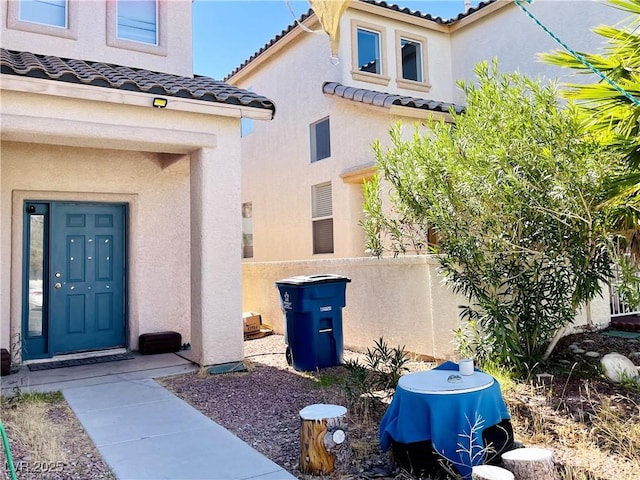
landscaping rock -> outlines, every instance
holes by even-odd
[[[594,351],[589,351],[585,353],[585,356],[592,358],[598,358],[602,355],[598,352]]]
[[[585,353],[585,351],[584,349],[576,348],[578,349],[573,349],[573,353],[577,355],[581,355]]]
[[[618,383],[626,379],[633,379],[640,383],[640,374],[636,367],[630,359],[618,353],[610,353],[601,358],[601,364],[607,378],[612,381]]]

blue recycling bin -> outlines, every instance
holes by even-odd
[[[280,294],[280,304],[285,317],[284,333],[287,346],[287,360],[297,371],[311,371],[321,368],[341,365],[343,360],[342,308],[346,305],[346,286],[351,280],[344,276],[329,274],[298,276],[277,281],[276,285]]]

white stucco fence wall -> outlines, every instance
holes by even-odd
[[[344,342],[345,348],[360,350],[373,346],[374,341],[382,337],[390,347],[403,346],[408,351],[441,359],[455,358],[454,331],[460,324],[458,306],[468,303],[463,296],[453,294],[449,287],[443,284],[443,277],[438,273],[439,265],[436,256],[424,255],[393,258],[360,258],[275,262],[247,262],[243,264],[243,310],[261,313],[263,322],[272,326],[277,333],[283,333],[283,316],[279,302],[279,295],[275,282],[292,276],[329,273],[343,275],[351,279],[346,288],[346,305],[342,312]],[[610,319],[609,314],[608,287],[590,306],[591,321],[601,327],[606,326]],[[581,328],[586,324],[587,312],[580,312],[573,328]]]

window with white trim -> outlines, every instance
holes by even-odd
[[[7,25],[8,29],[17,30],[70,39],[77,39],[77,2],[66,0],[13,0],[7,2]]]
[[[396,63],[397,75],[396,82],[399,87],[409,89],[421,91],[429,91],[431,86],[428,81],[427,56],[427,39],[426,37],[407,32],[396,31]]]
[[[401,38],[400,43],[401,54],[402,78],[406,80],[411,80],[419,82],[423,82],[422,67],[422,45],[417,42],[403,38]]]
[[[107,46],[163,56],[168,56],[168,19],[167,2],[156,0],[111,0],[106,2],[107,10]]]
[[[328,117],[310,125],[310,158],[312,163],[331,156],[330,127],[329,117]]]
[[[388,85],[390,79],[388,72],[386,49],[385,29],[379,26],[360,21],[356,19],[352,19],[351,24],[351,40],[352,62],[351,74],[353,79],[383,85]]]
[[[357,51],[358,59],[357,68],[359,71],[377,74],[381,74],[382,70],[382,64],[380,44],[380,34],[375,31],[368,30],[361,28],[357,28]]]
[[[331,182],[319,184],[312,186],[312,219],[313,241],[313,253],[317,254],[334,253],[333,225],[332,210],[332,193]]]
[[[20,0],[18,16],[19,21],[28,22],[44,25],[62,28],[67,28],[68,23],[67,12],[67,0]]]
[[[116,36],[120,39],[152,45],[158,45],[158,15],[157,0],[117,0],[117,27]]]

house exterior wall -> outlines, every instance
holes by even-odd
[[[108,24],[114,29],[115,1],[109,0],[69,0],[69,29],[41,28],[20,21],[17,25],[11,20],[16,17],[18,0],[3,0],[0,4],[0,35],[3,47],[13,50],[19,50],[39,54],[133,66],[140,68],[186,76],[192,76],[192,31],[191,0],[160,0],[158,14],[158,31],[160,39],[160,45],[156,47],[130,42],[110,42],[119,46],[108,45],[107,39],[109,35]]]
[[[12,334],[20,332],[22,292],[22,225],[24,200],[62,200],[127,203],[129,207],[128,348],[136,350],[138,334],[168,330],[180,331],[184,341],[194,344],[194,360],[204,365],[237,361],[242,358],[240,250],[240,219],[238,214],[240,171],[239,119],[86,100],[9,90],[13,80],[4,79],[1,101],[3,121],[0,184],[0,283],[8,289],[0,298],[0,340],[4,349],[10,347]],[[40,81],[37,85],[58,88],[58,83]],[[201,187],[194,192],[194,182]],[[198,167],[194,174],[194,160]]]
[[[3,320],[13,318],[11,332],[14,336],[20,332],[22,261],[22,221],[25,200],[61,200],[124,203],[128,206],[129,275],[128,282],[129,304],[129,347],[137,350],[137,339],[139,334],[157,331],[175,330],[181,333],[185,342],[190,341],[190,297],[189,178],[189,160],[187,156],[163,171],[157,154],[127,151],[106,150],[8,142],[3,142],[2,187],[3,204],[2,215],[3,245],[8,244],[6,236],[14,246],[10,256],[15,267],[9,279],[13,292],[10,310],[3,305]],[[3,255],[9,255],[10,251],[3,247]],[[3,327],[3,338],[10,330]],[[1,344],[5,345],[9,342],[4,337]]]
[[[518,72],[534,77],[539,77],[564,83],[587,83],[597,81],[596,75],[577,74],[573,71],[542,63],[537,57],[538,53],[562,50],[561,46],[546,33],[531,19],[512,2],[492,13],[453,31],[451,35],[452,75],[454,79],[474,79],[474,66],[482,61],[490,61],[497,56],[501,72]],[[605,40],[591,31],[598,25],[615,25],[627,18],[629,15],[605,3],[596,1],[542,0],[531,4],[523,2],[527,9],[566,44],[576,52],[595,53],[602,52]],[[464,101],[463,93],[459,89],[454,92],[454,101],[460,103]]]
[[[241,140],[242,156],[242,203],[251,202],[253,207],[253,261],[308,259],[329,256],[345,258],[365,256],[364,235],[358,223],[362,218],[362,184],[345,183],[341,175],[365,165],[372,165],[374,161],[372,146],[374,139],[380,139],[383,145],[389,145],[389,128],[398,121],[405,123],[407,132],[411,132],[417,119],[392,115],[385,109],[360,105],[321,94],[324,81],[340,81],[344,73],[342,63],[335,65],[330,62],[328,40],[325,36],[307,34],[275,61],[264,64],[260,70],[238,86],[258,90],[277,104],[277,115],[270,123],[256,123],[252,133]],[[311,186],[329,181],[332,185],[335,254],[314,255],[312,243]],[[329,116],[331,135],[331,157],[310,163],[310,124]],[[291,71],[305,72],[292,80]]]
[[[344,344],[361,350],[383,335],[389,344],[405,344],[408,350],[441,358],[454,355],[452,331],[458,326],[458,307],[465,302],[442,286],[434,257],[408,257],[380,260],[367,258],[362,227],[362,186],[344,181],[344,174],[373,165],[372,143],[376,139],[388,145],[388,128],[400,119],[405,125],[405,133],[411,134],[416,118],[394,116],[390,111],[323,94],[321,87],[324,81],[337,81],[344,85],[441,101],[462,103],[464,99],[454,82],[458,79],[472,79],[475,63],[498,56],[501,70],[558,77],[563,81],[576,79],[559,69],[536,62],[536,52],[553,50],[558,46],[530,19],[510,1],[487,6],[453,27],[445,27],[413,17],[402,23],[400,14],[368,5],[353,6],[342,16],[338,65],[331,63],[327,37],[301,33],[270,51],[231,78],[231,82],[245,88],[251,87],[274,99],[279,112],[274,122],[256,125],[253,133],[242,139],[242,202],[252,202],[253,257],[243,262],[243,310],[258,312],[281,333],[283,328],[275,281],[294,275],[336,273],[354,279],[347,287],[347,305],[344,310]],[[526,6],[578,50],[597,51],[602,41],[588,32],[594,25],[617,22],[625,14],[593,2],[552,2],[544,0]],[[356,20],[385,30],[388,85],[371,83],[352,77],[352,25]],[[429,90],[424,92],[403,88],[396,83],[395,29],[427,37]],[[311,186],[326,181],[332,182],[334,254],[312,254]],[[309,161],[309,124],[328,116],[331,122],[331,157],[313,163]],[[578,314],[575,325],[578,329],[589,321],[601,326],[609,323],[608,288],[603,295]]]
[[[365,10],[353,8],[347,10],[340,20],[340,36],[339,57],[342,83],[350,86],[406,95],[430,98],[440,101],[450,102],[453,94],[451,43],[449,36],[444,29],[433,22],[406,15],[393,15],[395,12],[382,8],[375,8],[373,13],[364,5]],[[352,50],[355,45],[353,36],[354,24],[379,29],[383,36],[384,43],[383,47],[384,55],[383,62],[389,81],[385,84],[378,85],[354,77],[351,72],[358,69],[352,60]],[[425,71],[431,87],[425,91],[414,88],[409,88],[397,82],[402,73],[398,71],[398,56],[396,32],[400,32],[404,35],[422,37],[426,38],[426,60]],[[328,48],[323,53],[328,56]],[[407,21],[402,21],[397,18],[402,18]]]
[[[454,331],[460,326],[459,307],[468,303],[464,297],[455,294],[443,282],[437,258],[429,255],[379,259],[370,258],[330,259],[302,261],[243,263],[243,310],[261,313],[263,322],[272,326],[276,332],[283,333],[285,323],[275,282],[292,276],[330,273],[346,276],[352,280],[346,286],[346,305],[342,311],[342,322],[345,347],[361,351],[371,347],[381,336],[389,346],[404,346],[407,351],[442,359],[455,358]],[[594,325],[603,326],[609,323],[608,289],[605,285],[603,297],[598,297],[590,304],[588,317],[585,308],[579,313],[572,329],[578,331],[587,324],[587,317]]]

